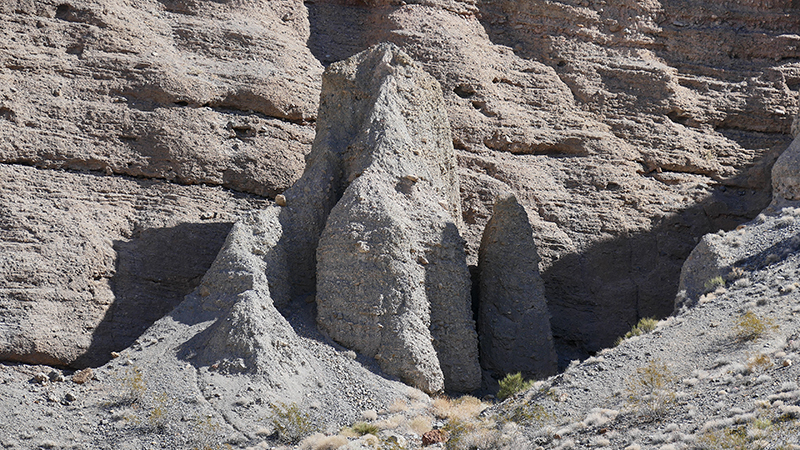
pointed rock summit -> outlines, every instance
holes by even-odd
[[[439,84],[393,44],[382,44],[329,67],[324,74],[317,135],[308,171],[320,171],[341,194],[321,233],[316,254],[316,294],[319,326],[337,342],[376,359],[384,371],[428,392],[474,390],[480,386],[477,339],[471,312],[470,278],[459,228],[461,218],[459,187],[449,125]]]

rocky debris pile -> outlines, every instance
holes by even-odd
[[[481,367],[490,374],[485,380],[499,380],[506,374],[521,372],[527,378],[543,378],[557,372],[557,357],[554,349],[543,282],[539,274],[539,258],[527,213],[512,194],[507,194],[496,201],[493,214],[484,231],[479,253],[479,317]]]

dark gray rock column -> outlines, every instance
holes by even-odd
[[[493,215],[485,229],[479,250],[480,304],[478,323],[480,335],[481,364],[483,369],[496,376],[512,373],[521,372],[527,377],[541,378],[556,373],[557,365],[543,283],[539,273],[539,259],[527,213],[511,193],[496,200]]]

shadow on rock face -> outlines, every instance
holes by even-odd
[[[232,227],[232,223],[184,223],[177,226],[168,228],[152,228],[140,230],[128,241],[114,241],[114,248],[118,255],[116,272],[111,282],[115,300],[94,332],[91,346],[73,363],[74,367],[99,366],[109,361],[112,351],[119,351],[131,345],[153,323],[168,313],[199,285],[202,278],[213,262]]]
[[[697,243],[694,239],[719,230],[730,230],[755,216],[770,201],[768,196],[757,194],[742,196],[732,190],[722,192],[718,189],[699,204],[658,220],[648,232],[622,236],[593,244],[579,254],[569,254],[553,262],[543,273],[554,338],[561,368],[569,364],[570,360],[583,359],[606,347],[612,346],[615,339],[628,331],[639,319],[647,317],[663,318],[673,313],[675,296],[678,290],[681,267]],[[721,204],[727,207],[723,211],[719,210]]]
[[[389,14],[394,8],[389,9],[367,4],[376,2],[339,0],[337,1],[318,1],[306,3],[310,28],[310,34],[307,44],[309,49],[316,58],[326,67],[334,62],[343,60],[364,50],[375,44],[389,40],[381,31],[389,28],[385,22]]]

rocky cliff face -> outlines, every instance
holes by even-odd
[[[296,1],[9,1],[0,6],[0,170],[2,174],[0,305],[4,311],[0,344],[4,358],[82,365],[108,359],[107,335],[117,335],[121,347],[132,340],[125,330],[142,330],[196,286],[238,214],[285,190],[299,178],[312,144],[323,68],[381,41],[395,42],[441,84],[457,157],[469,264],[476,264],[478,245],[497,192],[511,188],[528,213],[535,236],[556,345],[562,363],[610,344],[640,317],[670,314],[682,263],[701,235],[750,220],[770,202],[772,163],[790,143],[791,118],[797,113],[800,82],[800,15],[795,1],[535,1]],[[23,323],[55,309],[79,317],[80,330],[39,338]],[[177,253],[192,264],[149,264]],[[160,244],[177,236],[188,239],[176,249]],[[305,280],[294,289],[307,290],[315,280]],[[145,309],[154,317],[128,313]]]

